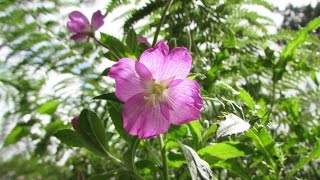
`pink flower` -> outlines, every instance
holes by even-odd
[[[76,41],[85,40],[85,39],[88,40],[90,34],[93,33],[101,27],[104,23],[104,16],[102,15],[100,10],[97,10],[92,16],[91,21],[91,25],[88,19],[80,12],[78,11],[74,11],[69,14],[69,19],[70,19],[67,24],[68,29],[75,34],[70,38]]]
[[[122,58],[113,66],[112,66],[108,75],[115,80],[116,86],[116,95],[120,100],[124,102],[123,111],[123,125],[125,130],[132,135],[138,135],[139,138],[144,139],[150,138],[166,132],[169,128],[170,124],[181,125],[200,118],[200,110],[203,105],[202,99],[200,95],[200,89],[199,85],[196,81],[187,79],[187,76],[191,69],[192,63],[192,58],[187,49],[183,47],[176,48],[170,51],[168,45],[161,41],[154,47],[143,52],[138,62],[128,58]]]
[[[77,128],[79,116],[75,116],[71,121],[71,123],[74,129],[76,129]]]
[[[146,44],[147,46],[151,47],[151,45],[147,39],[148,38],[143,37],[145,36],[139,35],[138,38],[138,42],[139,44],[142,43]]]

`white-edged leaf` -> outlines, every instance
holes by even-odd
[[[231,113],[225,117],[225,120],[220,122],[219,127],[217,131],[217,138],[226,136],[239,133],[246,131],[250,128],[250,124],[239,117]]]
[[[190,147],[181,143],[180,144],[186,159],[188,167],[189,168],[192,179],[193,180],[209,180],[213,179],[213,175],[209,165],[206,161],[202,160],[194,150]]]

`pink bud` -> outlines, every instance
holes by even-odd
[[[147,38],[146,38],[143,36],[139,35],[138,38],[138,42],[139,44],[142,43],[146,44],[147,46],[151,47],[151,45],[148,41]]]
[[[75,116],[71,121],[73,128],[76,129],[77,128],[79,116]]]

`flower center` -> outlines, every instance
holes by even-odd
[[[164,100],[164,96],[167,88],[167,84],[163,82],[158,83],[154,81],[153,81],[148,84],[148,87],[146,91],[146,96],[144,96],[145,101],[146,99],[146,104],[151,106],[155,106],[157,102],[162,101]]]

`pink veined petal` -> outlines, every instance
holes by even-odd
[[[72,34],[71,39],[73,39],[75,41],[81,41],[88,40],[89,37],[84,33],[77,33],[73,35]]]
[[[67,26],[70,31],[78,33],[79,32],[86,32],[90,31],[90,24],[88,20],[81,12],[78,11],[74,11],[70,13],[69,16],[70,21],[67,24]]]
[[[177,125],[188,123],[189,121],[196,120],[200,118],[200,109],[202,108],[203,104],[202,97],[201,99],[200,93],[200,89],[199,85],[196,81],[187,79],[185,79],[182,81],[178,79],[173,81],[180,81],[178,84],[174,82],[175,86],[172,86],[168,88],[168,92],[166,98],[166,108],[172,109],[170,111],[170,123]]]
[[[111,78],[115,79],[116,92],[115,93],[116,95],[121,101],[126,102],[127,100],[135,95],[145,91],[145,84],[141,78],[139,76],[135,69],[135,63],[136,61],[129,58],[124,58],[119,60],[116,64],[111,67],[109,72],[108,74]]]
[[[170,123],[162,114],[159,102],[155,107],[146,105],[144,98],[144,92],[136,95],[131,98],[124,104],[123,109],[123,126],[127,133],[133,135],[137,135],[141,139],[148,139],[163,133],[169,129]]]
[[[148,38],[146,38],[143,36],[139,35],[138,38],[138,43],[143,43],[150,47],[151,47],[151,45],[147,39]]]
[[[191,69],[192,63],[192,58],[187,48],[183,47],[178,47],[180,48],[176,48],[169,52],[168,56],[166,58],[162,68],[162,75],[160,78],[160,80],[167,79],[173,77],[175,77],[175,79],[182,79],[186,78],[189,73]]]
[[[149,69],[152,74],[154,79],[159,80],[161,76],[161,69],[164,63],[164,61],[169,52],[169,48],[167,44],[166,44],[162,41],[160,41],[155,47],[145,50],[142,54],[139,61],[143,64]]]
[[[92,26],[92,30],[95,31],[99,29],[104,23],[104,17],[101,12],[100,10],[96,11],[92,16],[91,22]]]
[[[135,64],[135,69],[137,73],[138,73],[142,80],[143,79],[145,81],[149,81],[153,79],[152,75],[148,68],[143,64],[138,61],[136,61]]]

